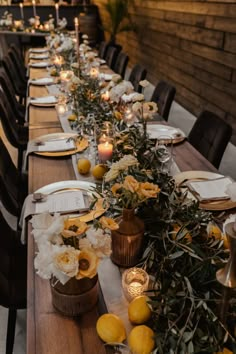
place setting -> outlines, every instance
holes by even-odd
[[[180,143],[181,142],[186,139],[186,135],[185,134],[181,129],[173,127],[168,125],[158,124],[152,121],[147,123],[147,132],[149,136],[150,139],[157,139],[164,135],[168,136],[171,138],[171,142],[174,144]]]
[[[55,80],[53,78],[49,77],[42,77],[44,78],[34,79],[30,79],[28,82],[28,84],[38,86],[44,86],[51,85],[55,84]]]

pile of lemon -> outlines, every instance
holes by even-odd
[[[154,331],[145,324],[151,317],[151,311],[147,302],[150,299],[146,296],[142,295],[132,300],[128,307],[128,315],[129,319],[132,324],[136,325],[130,332],[128,336],[128,344],[131,351],[136,354],[150,354],[153,350],[155,346],[154,335]],[[127,337],[125,327],[122,321],[119,317],[114,314],[109,313],[101,316],[99,318],[96,325],[96,329],[99,336],[104,342],[109,343],[122,343]]]
[[[107,171],[107,166],[103,164],[98,164],[93,167],[92,170],[91,169],[91,163],[89,159],[85,158],[80,158],[77,163],[77,167],[78,171],[81,175],[86,175],[90,173],[90,169],[91,170],[92,174],[95,179],[99,180],[103,179],[104,176]]]

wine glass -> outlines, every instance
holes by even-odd
[[[173,140],[171,136],[164,135],[157,137],[157,140],[155,148],[155,153],[157,158],[161,165],[161,172],[166,172],[168,173],[169,171],[172,159],[173,149]]]

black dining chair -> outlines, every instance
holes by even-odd
[[[23,81],[26,80],[26,81],[28,80],[27,73],[27,69],[25,66],[25,64],[23,56],[18,46],[16,46],[13,42],[10,47],[8,51],[8,55],[9,55],[16,66],[20,76]]]
[[[98,52],[98,56],[102,59],[105,59],[106,55],[109,45],[109,43],[105,41],[102,41],[99,46]]]
[[[12,81],[14,88],[16,94],[19,98],[20,103],[25,103],[26,101],[27,85],[27,81],[26,79],[22,81],[20,77],[16,67],[15,67],[14,63],[9,55],[5,55],[2,60],[2,64],[10,80]]]
[[[118,55],[117,59],[114,66],[114,71],[118,74],[120,74],[122,78],[124,78],[126,69],[128,64],[129,58],[129,57],[126,53],[122,52],[121,51]]]
[[[176,90],[174,86],[165,81],[160,81],[155,88],[151,98],[151,101],[153,101],[157,103],[158,108],[158,112],[167,122],[172,103],[174,99],[176,92]]]
[[[232,135],[232,127],[226,122],[220,118],[215,114],[209,111],[203,111],[197,119],[190,132],[188,137],[188,141],[209,161],[217,168],[219,167],[220,163],[226,147]]]
[[[28,141],[28,127],[18,124],[15,119],[13,111],[7,96],[0,85],[0,117],[3,129],[6,136],[11,145],[18,149],[18,162],[17,166],[20,171],[22,167],[23,155],[24,150],[26,150]]]
[[[115,47],[111,46],[109,46],[105,59],[108,66],[113,70],[115,65],[118,53],[117,49]]]
[[[136,64],[133,68],[131,72],[129,77],[129,81],[133,84],[134,88],[135,91],[141,93],[142,91],[142,86],[139,85],[139,83],[140,81],[145,79],[147,74],[147,70],[142,66],[140,64]]]
[[[21,173],[16,167],[12,160],[7,148],[6,147],[1,138],[0,139],[0,199],[3,205],[8,212],[13,215],[19,218],[23,204],[24,200],[28,193],[28,177],[26,173]]]
[[[8,224],[4,218],[0,209],[0,226],[1,230],[0,237],[0,305],[8,309],[8,319],[6,341],[6,354],[12,354],[14,345],[17,310],[26,308],[27,270],[27,249],[26,245],[22,245],[20,238],[20,232],[13,230]]]
[[[8,98],[15,116],[16,121],[23,126],[25,122],[26,106],[20,103],[16,98],[16,97],[13,85],[3,67],[1,67],[0,70],[0,86],[1,84],[3,90],[6,94]]]

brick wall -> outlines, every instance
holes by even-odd
[[[199,1],[189,0],[182,1],[178,0],[134,0],[134,4],[130,8],[130,13],[137,28],[136,33],[128,32],[118,36],[117,41],[130,56],[130,67],[137,62],[141,63],[148,69],[148,79],[155,85],[160,79],[164,79],[174,84],[177,90],[176,101],[196,116],[204,109],[213,111],[232,124],[234,131],[232,142],[236,144],[236,1],[230,0],[203,0]],[[107,0],[93,0],[98,5],[103,23],[107,22],[107,15],[102,6]]]

